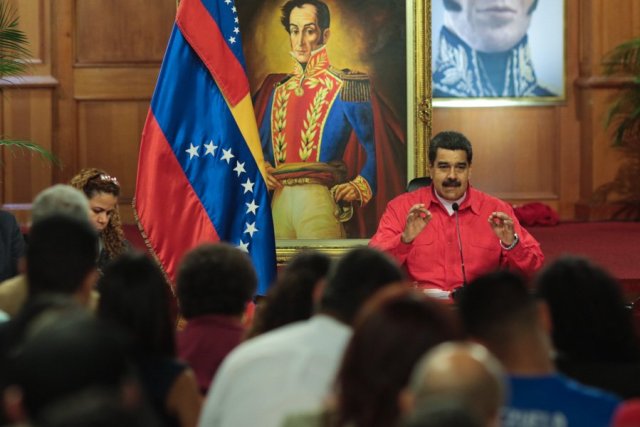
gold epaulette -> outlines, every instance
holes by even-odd
[[[368,102],[370,99],[370,82],[367,74],[347,69],[342,70],[331,67],[329,71],[343,81],[343,86],[340,92],[340,97],[343,101],[350,102]]]

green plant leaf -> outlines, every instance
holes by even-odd
[[[58,158],[52,153],[39,145],[29,141],[15,140],[0,139],[0,146],[13,150],[29,151],[35,153],[39,155],[44,159],[52,163],[57,166],[60,166],[60,162]]]

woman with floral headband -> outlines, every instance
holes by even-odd
[[[87,168],[82,170],[70,180],[70,185],[84,192],[89,201],[90,211],[90,218],[93,224],[98,231],[100,236],[99,245],[98,267],[101,272],[108,262],[127,250],[132,246],[125,240],[118,209],[118,199],[120,192],[120,186],[118,180],[104,171],[96,168]]]

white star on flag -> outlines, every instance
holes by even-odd
[[[255,199],[250,202],[252,203],[245,203],[247,207],[247,212],[245,213],[252,213],[255,215],[257,214],[257,210],[259,207],[260,206],[255,203]]]
[[[239,29],[238,27],[234,27],[234,28],[233,32],[237,34],[239,33]]]
[[[246,163],[243,163],[238,161],[236,164],[236,167],[232,170],[236,171],[238,177],[243,173],[247,171],[245,170],[244,165]]]
[[[243,241],[241,239],[239,245],[238,243],[238,248],[242,251],[247,253],[249,252],[248,248],[249,244],[249,242],[244,243],[246,242]]]
[[[232,12],[235,13],[236,13],[236,8],[234,5],[232,8]]]
[[[251,182],[249,178],[248,177],[246,182],[241,184],[244,188],[244,193],[242,194],[246,194],[248,192],[253,192],[253,189],[254,183]]]
[[[194,157],[199,157],[199,155],[198,150],[199,146],[194,146],[191,142],[190,144],[190,148],[186,150],[185,151],[190,154],[190,159],[192,159]]]
[[[225,4],[231,4],[231,0],[225,0]]]
[[[238,23],[239,22],[239,18],[237,17],[235,17],[234,20],[235,23]]]
[[[222,160],[224,160],[229,164],[231,159],[235,157],[231,152],[231,148],[230,148],[227,150],[223,149],[223,153]]]
[[[248,233],[252,237],[255,232],[260,231],[256,228],[255,223],[255,222],[251,223],[246,223],[246,228],[244,232],[244,233]]]
[[[205,157],[207,154],[211,154],[213,156],[215,156],[215,151],[218,147],[219,146],[215,146],[212,140],[209,143],[204,145],[206,149]]]
[[[232,36],[232,37],[229,38],[229,42],[232,44],[234,44],[236,42],[236,38]]]

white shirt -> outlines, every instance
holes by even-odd
[[[200,427],[279,427],[289,413],[311,411],[319,408],[330,391],[347,342],[351,335],[350,327],[328,316],[317,315],[306,321],[296,322],[252,339],[240,345],[229,354],[218,371],[206,399],[198,425]]]

